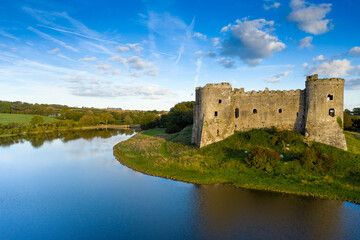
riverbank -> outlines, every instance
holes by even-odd
[[[3,137],[19,136],[31,134],[39,134],[44,133],[61,132],[65,131],[82,130],[87,130],[106,129],[141,129],[140,125],[97,125],[95,126],[86,126],[70,128],[62,128],[49,130],[41,131],[23,132],[15,134],[4,134],[0,135],[0,138]]]
[[[346,138],[348,143],[349,151],[345,151],[319,143],[314,143],[310,146],[304,142],[301,134],[290,132],[271,132],[263,130],[254,130],[247,132],[238,132],[223,141],[215,143],[200,149],[190,143],[191,139],[191,126],[178,133],[165,135],[164,130],[152,130],[144,132],[114,146],[114,154],[121,163],[135,170],[147,174],[187,182],[202,184],[227,183],[243,188],[264,190],[331,199],[343,200],[360,203],[360,156],[358,152],[360,148],[360,140],[356,134],[346,132]],[[272,158],[277,159],[274,163]],[[260,166],[264,162],[264,167]]]

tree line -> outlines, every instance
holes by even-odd
[[[141,125],[142,130],[156,127],[163,127],[167,128],[167,132],[171,133],[179,131],[189,124],[192,124],[193,119],[193,102],[184,102],[176,104],[169,112],[161,111],[135,111],[113,110],[108,110],[92,108],[77,108],[60,105],[37,104],[33,104],[21,102],[14,102],[0,101],[0,113],[19,114],[29,114],[36,115],[31,120],[29,124],[19,123],[0,124],[0,135],[5,134],[17,134],[27,132],[40,132],[53,131],[63,129],[69,129],[84,126],[94,126],[103,124],[106,125],[110,124],[119,125]],[[44,123],[42,116],[52,116],[58,119],[50,123]]]

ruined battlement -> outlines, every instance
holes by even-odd
[[[200,147],[222,140],[231,135],[236,131],[246,131],[255,128],[269,128],[273,126],[282,130],[293,130],[303,133],[308,139],[331,145],[339,148],[346,149],[346,144],[344,135],[337,119],[339,118],[343,121],[343,101],[344,79],[338,78],[331,78],[319,79],[317,74],[306,77],[306,88],[302,90],[270,90],[267,88],[263,91],[246,91],[242,88],[232,90],[231,84],[225,82],[218,84],[207,84],[203,87],[196,88],[196,100],[194,106],[194,120],[192,142],[197,144]]]

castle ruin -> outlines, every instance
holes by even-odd
[[[257,128],[266,128],[275,127],[281,130],[291,130],[303,133],[308,140],[322,143],[346,150],[347,148],[342,126],[343,118],[343,109],[344,79],[338,78],[331,78],[319,79],[317,74],[306,77],[306,87],[304,90],[276,91],[269,91],[266,87],[265,91],[255,91],[245,92],[243,88],[232,90],[232,86],[228,83],[212,84],[208,84],[203,87],[196,88],[196,100],[194,104],[194,119],[192,137],[192,142],[198,145],[200,148],[212,143],[222,140],[234,134],[234,131],[245,131]]]

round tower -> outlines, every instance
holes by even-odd
[[[232,93],[232,86],[228,83],[222,83],[218,84],[208,84],[201,88],[197,88],[196,93],[196,98],[194,114],[194,121],[193,142],[195,143],[200,147],[222,140],[234,133],[234,115],[232,109],[232,103],[231,99]]]
[[[307,137],[311,140],[331,145],[339,148],[346,149],[346,143],[342,125],[343,121],[343,105],[344,79],[338,78],[331,78],[319,79],[317,74],[307,77],[306,84],[306,107],[305,111],[306,123],[306,127],[305,132]]]

